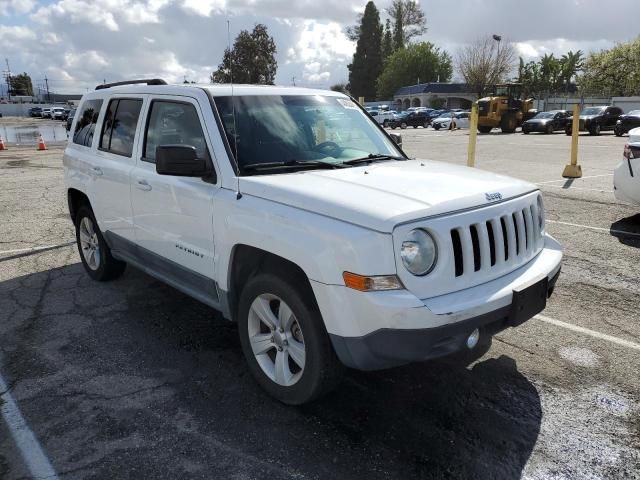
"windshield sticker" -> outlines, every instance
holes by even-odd
[[[357,110],[358,108],[353,101],[349,100],[350,99],[337,98],[338,103],[344,107],[344,108],[353,109]]]

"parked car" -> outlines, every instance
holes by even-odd
[[[524,122],[522,126],[522,134],[528,134],[532,132],[538,132],[550,134],[558,130],[565,130],[571,121],[572,114],[565,110],[553,110],[546,112],[539,112],[532,118]]]
[[[395,114],[388,122],[388,127],[392,129],[400,128],[402,129],[406,129],[408,125],[407,120],[411,113],[412,112],[404,111]]]
[[[252,375],[267,392],[287,405],[307,403],[335,386],[345,366],[363,370],[379,369],[455,353],[484,354],[495,332],[520,325],[543,310],[561,269],[562,247],[546,232],[542,196],[536,185],[489,172],[430,160],[411,160],[356,102],[337,92],[286,87],[234,86],[222,85],[167,85],[156,79],[145,85],[104,86],[83,96],[63,158],[65,187],[80,258],[88,277],[103,282],[123,275],[127,263],[221,311],[225,318],[237,322],[240,344]]]
[[[66,130],[69,131],[70,131],[72,123],[74,119],[76,113],[76,109],[71,109],[69,112],[65,121],[66,123]]]
[[[635,128],[640,127],[640,110],[633,110],[628,113],[620,116],[614,128],[614,132],[616,136],[621,136]]]
[[[390,121],[394,118],[397,113],[397,112],[393,110],[388,110],[390,111],[381,111],[379,116],[378,118],[378,122],[381,123],[386,129],[389,125]]]
[[[63,120],[64,118],[64,108],[60,107],[53,107],[51,110],[51,118],[59,120]]]
[[[624,112],[619,107],[611,106],[595,106],[586,108],[580,113],[579,120],[579,131],[587,131],[592,135],[600,135],[601,131],[614,130],[617,121]],[[566,135],[572,135],[573,117],[568,121],[565,130]]]
[[[29,110],[29,116],[32,117],[42,117],[42,107],[34,107],[30,109]]]
[[[438,117],[432,120],[431,123],[435,130],[446,129],[450,129],[453,121],[453,129],[462,128],[469,128],[469,112],[460,111],[456,112],[447,112],[442,114]]]
[[[43,108],[41,117],[44,118],[52,118],[52,109],[50,108]]]
[[[640,206],[640,128],[636,128],[629,131],[629,143],[624,147],[623,158],[614,171],[614,194],[617,199],[623,202]]]

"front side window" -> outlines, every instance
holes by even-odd
[[[73,143],[89,147],[91,146],[96,125],[100,110],[102,106],[103,100],[88,100],[83,103],[78,119],[75,126],[73,137]]]
[[[103,128],[99,148],[114,154],[130,157],[132,156],[136,130],[139,116],[142,105],[142,100],[138,99],[115,99],[110,102],[103,124]]]
[[[145,145],[143,155],[143,160],[155,163],[156,155],[156,147],[164,145],[182,145],[195,147],[198,158],[209,158],[205,137],[197,112],[193,104],[161,100],[157,100],[152,103],[147,125]]]
[[[393,143],[351,99],[341,97],[314,95],[297,96],[257,95],[233,97],[234,110],[231,97],[220,97],[214,98],[231,148],[242,171],[248,166],[282,162],[287,163],[316,162],[336,165],[370,156],[402,157]]]

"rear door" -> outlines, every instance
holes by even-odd
[[[99,135],[97,148],[95,155],[97,161],[91,172],[95,179],[95,188],[94,192],[96,199],[94,208],[101,230],[133,242],[135,238],[131,202],[131,173],[135,165],[134,153],[140,136],[135,133],[141,129],[141,112],[145,99],[144,95],[111,96],[99,122]]]
[[[150,260],[165,263],[169,259],[175,266],[170,273],[174,277],[181,274],[180,281],[196,284],[198,280],[193,272],[212,279],[214,272],[213,200],[220,187],[216,182],[199,178],[181,177],[157,174],[155,166],[156,147],[163,145],[189,145],[195,147],[198,157],[210,160],[212,149],[204,122],[201,107],[195,98],[184,96],[162,96],[151,97],[145,113],[144,133],[139,147],[140,155],[131,179],[133,211],[137,244],[143,248],[139,251],[143,254],[151,253]],[[159,264],[156,268],[165,268]]]

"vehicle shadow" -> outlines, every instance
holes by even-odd
[[[78,263],[0,282],[0,343],[3,352],[0,369],[33,430],[57,471],[83,471],[90,478],[311,478],[316,479],[461,478],[519,479],[539,435],[542,415],[540,398],[536,387],[523,375],[512,357],[484,357],[470,368],[453,361],[441,360],[377,372],[350,372],[335,391],[312,404],[300,407],[285,406],[267,396],[250,376],[239,345],[237,328],[208,307],[131,268],[117,281],[106,283],[91,282]]]
[[[610,231],[611,235],[617,238],[622,243],[630,247],[640,248],[640,213],[635,215],[618,220],[611,224]]]

